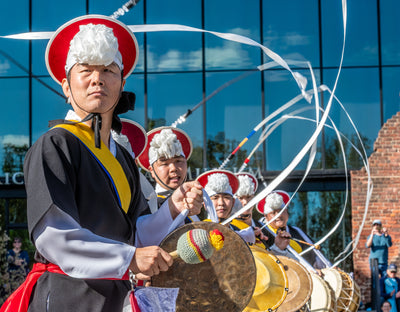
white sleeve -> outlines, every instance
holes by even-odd
[[[168,230],[173,221],[169,208],[168,199],[162,205],[155,213],[142,216],[138,218],[136,225],[136,230],[135,245],[138,247],[150,246],[155,245],[159,245],[164,238],[168,235]],[[180,226],[184,225],[184,220],[178,225]]]
[[[277,245],[273,244],[269,249],[272,253],[278,256],[285,256],[294,259],[298,261],[298,260],[289,250],[285,248],[284,250],[280,249]]]
[[[130,263],[136,249],[135,247],[113,240],[99,236],[88,230],[82,227],[70,216],[56,207],[51,207],[33,230],[32,234],[37,250],[49,261],[59,266],[63,272],[72,277],[79,278],[121,278],[128,269]]]
[[[250,226],[246,228],[239,231],[236,231],[236,233],[240,235],[247,243],[251,243],[254,244],[255,242],[255,234],[253,228]]]

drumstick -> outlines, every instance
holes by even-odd
[[[291,240],[304,244],[311,246],[318,250],[321,248],[320,245],[314,244],[298,239],[294,238],[290,238]]]
[[[203,229],[193,229],[182,234],[178,240],[177,245],[177,249],[174,251],[169,253],[171,257],[175,259],[179,257],[185,262],[189,264],[194,264],[203,262],[210,258],[215,250],[218,250],[222,248],[224,243],[224,236],[220,231],[216,230],[210,231],[210,233]]]

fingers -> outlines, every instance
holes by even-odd
[[[173,262],[172,257],[164,250],[157,246],[148,246],[150,247],[137,248],[134,255],[132,259],[129,267],[138,279],[149,279],[153,276],[158,274],[163,271],[167,271]]]
[[[203,203],[203,194],[202,187],[198,181],[193,181],[189,182],[185,182],[172,194],[171,198],[173,205],[171,213],[174,219],[178,214],[185,209],[189,209],[189,215],[196,215],[200,213]]]

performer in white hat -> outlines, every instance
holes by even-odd
[[[259,212],[264,215],[266,223],[272,220],[277,214],[282,213],[275,220],[268,224],[268,227],[270,231],[276,234],[276,238],[273,234],[268,234],[268,239],[269,249],[276,254],[292,257],[294,256],[286,249],[290,245],[296,253],[300,253],[311,246],[294,240],[292,238],[313,244],[312,239],[299,228],[294,226],[290,226],[287,224],[289,216],[288,209],[283,209],[289,205],[290,197],[287,192],[280,190],[276,190],[268,195],[255,206]],[[331,263],[324,257],[320,251],[315,249],[307,253],[302,257],[312,266],[316,269],[322,269]]]
[[[219,221],[222,222],[230,216],[232,212],[235,200],[234,195],[237,191],[239,187],[239,180],[235,174],[227,170],[221,170],[211,170],[204,173],[197,177],[197,181],[202,185],[209,196],[215,208]],[[229,224],[230,228],[236,231],[246,242],[254,244],[255,242],[255,234],[252,227],[246,226],[246,224],[241,221],[236,221]],[[239,227],[234,223],[242,223],[245,225]]]
[[[232,220],[232,224],[236,226],[240,229],[243,229],[249,226],[253,228],[256,238],[255,244],[265,249],[268,245],[266,241],[268,238],[266,230],[261,230],[262,224],[257,220],[253,219],[253,213],[254,205],[236,218],[237,219]],[[258,188],[258,180],[254,175],[246,172],[235,173],[239,180],[239,187],[237,191],[234,196],[240,203],[243,208],[250,200],[254,198]]]
[[[36,263],[24,283],[3,306],[1,311],[57,311],[61,312],[80,311],[122,311],[124,299],[131,286],[127,279],[129,269],[139,278],[146,279],[168,269],[172,262],[172,256],[157,246],[167,233],[169,226],[182,210],[188,209],[190,214],[198,214],[201,208],[202,189],[198,183],[188,184],[179,191],[155,214],[150,214],[147,203],[141,192],[138,170],[129,152],[114,142],[110,134],[115,114],[121,111],[119,105],[126,77],[132,72],[137,60],[138,45],[133,34],[127,26],[112,18],[98,15],[89,15],[74,19],[60,27],[50,40],[46,50],[46,63],[51,76],[60,84],[73,109],[64,121],[41,136],[27,153],[24,166],[25,185],[27,193],[27,208],[29,233],[37,250],[35,257]],[[126,107],[132,106],[132,96],[128,96]]]

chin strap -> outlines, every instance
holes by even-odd
[[[62,119],[50,120],[48,126],[51,128],[59,124],[76,124],[85,122],[90,120],[93,119],[92,126],[93,132],[94,130],[95,142],[95,147],[100,149],[101,145],[101,137],[100,132],[102,124],[102,118],[100,114],[98,113],[89,113],[85,118],[80,121],[74,121]]]

